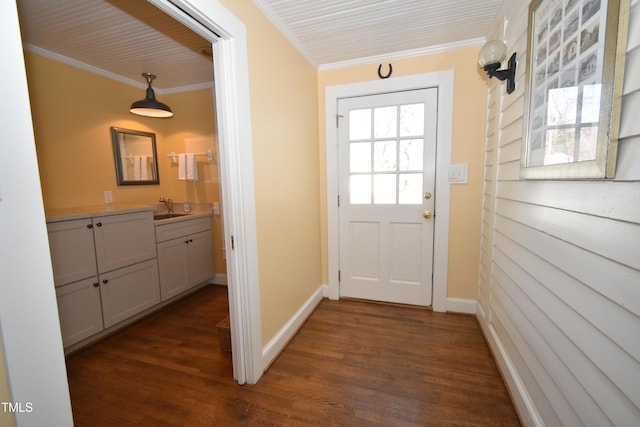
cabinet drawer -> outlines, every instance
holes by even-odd
[[[161,242],[193,234],[211,229],[211,217],[209,216],[198,218],[178,221],[168,224],[156,225],[156,241]]]

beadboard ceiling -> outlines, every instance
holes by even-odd
[[[382,60],[410,56],[436,51],[481,44],[489,30],[504,0],[287,0],[253,0],[309,61],[320,68],[333,68],[369,60]]]
[[[211,87],[213,76],[212,59],[199,53],[199,49],[206,48],[211,49],[211,44],[145,0],[17,0],[23,40],[26,49],[38,52],[143,88],[147,86],[141,72],[151,72],[158,75],[152,86],[160,93],[183,90],[207,85]]]
[[[158,76],[152,85],[161,93],[211,85],[213,74],[212,60],[199,52],[204,48],[211,48],[210,43],[171,18],[145,0],[17,0],[25,48],[41,53],[140,87],[145,87],[141,72],[152,72]],[[315,68],[328,69],[366,61],[382,61],[434,51],[481,44],[504,0],[252,0]]]

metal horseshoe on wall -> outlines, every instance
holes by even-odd
[[[390,77],[392,73],[393,69],[392,70],[392,66],[389,62],[389,70],[387,74],[386,75],[382,75],[381,71],[382,67],[382,64],[379,65],[378,70],[378,75],[381,79],[385,79]]]

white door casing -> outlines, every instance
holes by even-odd
[[[264,372],[260,308],[256,218],[254,191],[253,161],[248,68],[247,35],[245,26],[218,1],[210,0],[147,0],[212,43],[214,51],[215,96],[218,131],[222,199],[223,203],[225,246],[227,257],[227,281],[228,285],[234,379],[239,383],[255,384]]]
[[[338,272],[340,263],[339,214],[337,202],[339,193],[338,166],[338,135],[336,121],[338,110],[338,99],[427,88],[438,88],[436,136],[437,140],[435,192],[437,199],[434,209],[437,213],[434,221],[433,289],[432,306],[434,311],[445,312],[447,302],[447,285],[449,208],[450,190],[448,180],[448,167],[451,161],[452,123],[453,103],[453,69],[429,73],[401,77],[332,86],[325,88],[325,111],[327,182],[328,280],[326,295],[332,299],[339,299],[339,291]]]
[[[339,177],[340,288],[340,296],[430,307],[432,298],[432,278],[433,232],[437,107],[437,88],[432,88],[341,99],[338,104]]]

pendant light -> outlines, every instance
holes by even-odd
[[[141,75],[147,80],[148,86],[146,90],[146,95],[145,99],[133,102],[129,111],[134,114],[148,117],[161,118],[168,118],[174,116],[169,106],[156,100],[154,91],[151,85],[152,80],[156,78],[154,74],[146,72]]]

